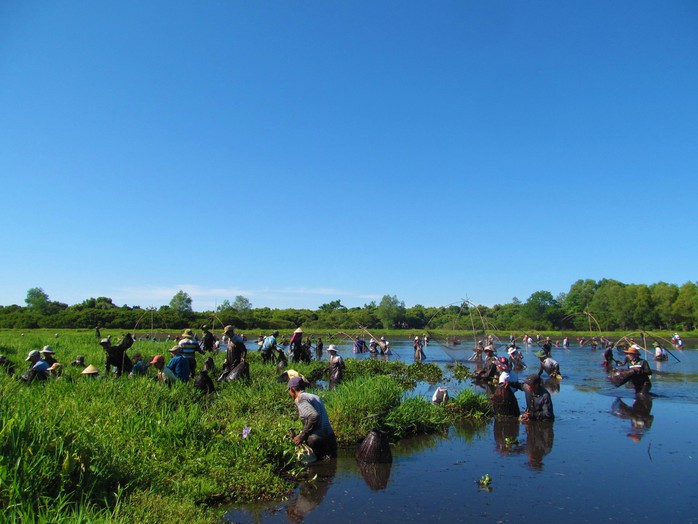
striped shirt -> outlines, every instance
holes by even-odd
[[[316,435],[322,438],[327,438],[334,434],[332,427],[331,427],[327,413],[321,399],[316,395],[304,392],[301,392],[296,399],[296,402],[300,418],[304,425],[302,433],[304,442],[311,435]]]

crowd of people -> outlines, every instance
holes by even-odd
[[[494,341],[491,337],[484,341],[478,341],[469,360],[483,363],[474,376],[474,382],[487,390],[493,402],[493,407],[496,415],[519,416],[518,402],[514,392],[524,391],[526,407],[519,420],[526,422],[533,420],[555,420],[549,388],[559,391],[559,384],[563,377],[559,364],[552,356],[553,348],[560,347],[559,341],[553,343],[550,337],[537,336],[535,340],[526,334],[522,338],[525,344],[538,345],[538,349],[534,354],[538,361],[538,372],[529,374],[523,381],[519,379],[518,373],[526,369],[522,354],[516,343],[517,338],[512,334],[506,350],[506,356],[498,356]],[[638,396],[649,394],[652,386],[652,371],[647,360],[641,357],[643,350],[656,361],[668,360],[669,351],[658,341],[653,342],[654,352],[649,351],[631,340],[623,339],[617,344],[604,336],[587,340],[583,337],[578,338],[580,349],[588,345],[593,351],[599,346],[604,349],[602,364],[614,385],[619,386],[628,382]],[[562,344],[563,349],[569,349],[569,337],[564,337]],[[672,342],[675,346],[680,338],[676,334]],[[623,359],[616,359],[616,352],[622,352]],[[547,377],[544,384],[543,377]]]
[[[192,381],[196,389],[206,393],[216,391],[215,382],[250,378],[250,372],[244,335],[238,334],[232,326],[225,326],[220,340],[204,324],[201,339],[189,328],[174,339],[176,344],[168,350],[169,360],[159,354],[147,360],[138,351],[129,357],[127,352],[134,344],[134,337],[128,333],[116,344],[108,336],[99,341],[105,356],[103,373],[95,364],[86,364],[84,355],[80,355],[69,365],[83,368],[80,375],[96,379],[110,375],[149,376],[167,385]],[[552,422],[555,418],[552,400],[548,387],[559,391],[559,382],[562,378],[559,364],[552,356],[553,347],[560,347],[559,340],[553,344],[550,338],[537,337],[538,350],[534,354],[538,361],[538,369],[520,380],[519,374],[528,368],[512,334],[505,356],[498,356],[494,338],[476,342],[472,359],[483,364],[474,376],[474,382],[486,388],[490,394],[495,415],[516,416],[524,423],[545,421]],[[310,384],[296,370],[286,369],[288,362],[310,362],[313,346],[311,336],[304,337],[303,329],[297,328],[288,343],[279,339],[279,331],[275,330],[268,336],[260,335],[257,341],[262,363],[276,365],[280,380],[287,382],[289,394],[296,404],[304,429],[294,437],[294,443],[308,445],[317,458],[336,455],[336,439],[321,399],[305,391]],[[629,382],[638,395],[647,395],[651,389],[652,370],[641,354],[642,350],[652,353],[637,344],[624,342],[618,346],[605,337],[589,341],[579,337],[578,342],[581,348],[588,342],[593,350],[599,345],[604,349],[603,365],[616,386]],[[28,382],[62,378],[62,367],[52,346],[46,345],[40,350],[31,350],[27,356],[28,368],[20,378]],[[345,362],[333,343],[327,347],[329,388],[334,389],[344,378]],[[388,354],[391,348],[385,338],[371,338],[368,344],[360,336],[353,343],[353,351]],[[428,337],[413,337],[414,361],[422,361],[425,357],[423,348],[428,344]],[[16,372],[15,363],[0,354],[0,368],[10,375]],[[669,352],[658,342],[654,342],[654,360],[666,360]],[[219,374],[211,355],[224,348],[226,355]],[[448,402],[448,390],[442,387],[437,389],[432,400],[439,403]],[[320,361],[325,350],[322,338],[317,338],[314,357]],[[515,394],[518,390],[523,392],[526,406],[521,414]],[[197,354],[205,358],[204,363],[197,374]],[[625,359],[616,360],[614,350],[621,350]],[[684,344],[676,333],[672,341],[673,345]],[[564,337],[562,348],[569,348],[569,337]],[[525,344],[534,343],[532,337],[524,335]]]

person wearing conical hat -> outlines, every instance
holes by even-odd
[[[619,366],[629,365],[627,367],[635,372],[629,381],[633,386],[636,393],[644,394],[650,392],[652,385],[651,381],[652,371],[647,361],[640,356],[640,352],[643,348],[637,344],[632,344],[627,350],[622,351],[626,355],[626,359]]]

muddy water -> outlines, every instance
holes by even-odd
[[[558,360],[564,377],[558,391],[552,391],[556,420],[552,425],[525,425],[492,421],[480,427],[452,427],[447,436],[429,436],[405,440],[393,446],[393,465],[370,469],[360,468],[353,457],[354,450],[343,450],[336,462],[314,466],[317,481],[300,486],[288,501],[230,509],[225,516],[231,522],[406,522],[451,522],[464,521],[497,522],[698,522],[698,500],[693,496],[698,482],[698,351],[672,352],[682,361],[650,362],[654,371],[652,392],[656,395],[650,402],[637,402],[631,389],[612,387],[601,368],[602,352],[573,347],[569,350],[555,349],[552,356]],[[428,361],[445,363],[453,360],[436,346],[426,347]],[[395,343],[397,358],[412,356],[410,343]],[[476,481],[487,473],[492,479],[490,492],[479,487]],[[525,361],[537,371],[533,350],[527,351]],[[419,393],[429,395],[436,387],[422,384]],[[448,382],[450,391],[473,385]],[[344,358],[354,358],[349,347],[343,347]],[[517,394],[521,406],[526,405],[521,392]]]

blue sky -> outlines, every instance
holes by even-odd
[[[8,1],[0,3],[0,168],[3,203],[0,305],[23,304],[28,288],[42,287],[51,299],[73,304],[90,297],[109,296],[119,305],[160,306],[182,288],[192,296],[194,310],[204,310],[243,294],[256,307],[316,307],[337,298],[351,308],[394,294],[407,305],[441,306],[465,298],[485,306],[526,299],[535,291],[566,292],[575,280],[611,278],[627,283],[696,281],[695,197],[698,186],[698,3],[692,1],[544,2],[461,1],[281,2],[82,1],[44,2]]]

